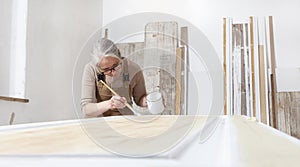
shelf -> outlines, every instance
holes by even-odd
[[[29,99],[19,98],[14,97],[0,96],[0,100],[9,101],[17,102],[24,103],[28,103],[29,101]]]

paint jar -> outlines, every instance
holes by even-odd
[[[160,114],[164,111],[164,107],[165,108],[163,104],[162,95],[161,93],[157,91],[158,92],[153,92],[148,94],[146,97],[146,99],[148,107],[150,113],[155,115]]]

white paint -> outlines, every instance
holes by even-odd
[[[9,66],[10,66],[9,89],[9,96],[24,98],[25,92],[25,77],[26,55],[26,43],[27,9],[27,0],[12,0],[12,10],[11,33],[11,50]]]

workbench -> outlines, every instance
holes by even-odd
[[[162,115],[160,116],[124,116],[70,120],[24,124],[5,126],[0,127],[0,166],[64,166],[68,165],[79,166],[121,166],[212,166],[300,166],[300,141],[264,124],[258,122],[252,118],[241,116],[170,116]]]

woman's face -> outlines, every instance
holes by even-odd
[[[112,77],[118,77],[120,75],[121,71],[121,60],[118,58],[110,56],[106,56],[108,57],[105,57],[100,61],[98,65],[99,65],[100,71],[105,75]]]

